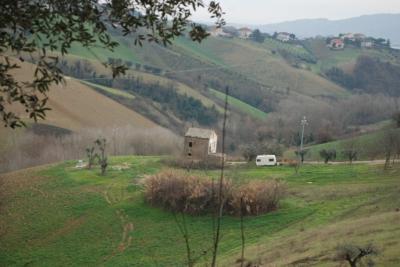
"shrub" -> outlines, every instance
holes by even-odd
[[[241,211],[244,215],[258,215],[276,210],[278,207],[279,201],[283,196],[285,191],[285,187],[282,183],[277,180],[269,180],[265,181],[252,181],[246,184],[242,184],[233,190],[229,204],[227,208],[228,212],[239,216]]]
[[[158,174],[146,177],[144,181],[144,191],[145,201],[151,205],[160,207],[175,212],[181,212],[196,215],[213,211],[217,202],[218,192],[218,184],[210,179],[206,178],[188,175],[180,172],[172,171],[165,171]],[[242,209],[243,215],[257,215],[278,209],[278,203],[284,192],[284,186],[279,182],[275,180],[269,181],[253,181],[247,184],[233,186],[231,180],[226,179],[223,186],[224,211],[229,214],[240,215]],[[243,207],[241,204],[241,199],[243,199]]]
[[[191,160],[184,157],[169,157],[161,160],[162,163],[168,166],[173,168],[192,169],[202,169],[200,170],[208,169],[212,170],[221,168],[221,159],[216,157],[217,158],[211,158],[211,157],[207,160],[206,161],[200,160]]]
[[[216,183],[214,186],[212,181],[208,179],[194,176],[188,176],[176,171],[165,171],[146,178],[144,182],[145,192],[145,198],[147,202],[154,206],[158,206],[174,212],[182,212],[192,214],[200,214],[211,209],[212,208],[211,204],[217,202],[212,200],[216,195]],[[224,192],[228,191],[231,187],[230,182],[225,182],[224,187],[225,188]]]

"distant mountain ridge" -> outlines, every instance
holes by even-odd
[[[285,31],[293,33],[301,37],[313,37],[319,35],[327,36],[328,35],[336,35],[340,33],[353,32],[363,33],[369,36],[386,38],[390,39],[393,45],[400,47],[400,33],[398,29],[400,28],[400,14],[375,14],[373,15],[363,15],[363,16],[339,20],[317,19],[306,19],[279,23],[254,26],[251,28],[258,28],[264,32],[272,33],[276,31]]]

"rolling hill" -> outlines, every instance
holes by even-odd
[[[400,56],[391,50],[365,50],[349,47],[342,51],[331,51],[326,47],[324,39],[314,38],[295,43],[284,43],[268,38],[262,43],[236,38],[210,37],[200,44],[192,42],[186,35],[176,38],[171,46],[166,47],[151,42],[142,47],[135,46],[132,38],[111,29],[112,38],[120,43],[119,47],[112,52],[97,48],[89,50],[76,45],[72,47],[69,55],[61,60],[60,66],[66,75],[71,77],[64,88],[54,86],[49,94],[51,110],[48,114],[46,124],[75,132],[83,128],[115,128],[129,125],[141,128],[167,128],[175,134],[182,135],[188,126],[193,125],[220,130],[223,107],[224,91],[228,86],[229,92],[231,126],[234,131],[229,138],[229,146],[238,156],[243,146],[258,142],[280,142],[286,146],[294,145],[298,131],[297,122],[305,115],[310,118],[310,126],[315,132],[323,126],[334,126],[337,138],[348,130],[349,125],[342,126],[331,112],[338,108],[342,108],[341,104],[357,94],[327,79],[324,71],[329,68],[336,67],[350,70],[360,55],[372,56],[398,65]],[[104,61],[124,63],[129,67],[125,76],[113,80],[110,71],[103,66]],[[21,80],[29,78],[24,72],[32,72],[32,67],[25,63],[24,70],[18,75]],[[243,128],[235,125],[248,124]]]
[[[260,28],[260,30],[271,33],[278,31],[292,32],[301,37],[314,37],[318,35],[326,36],[331,35],[336,35],[340,33],[354,32],[358,32],[377,37],[387,38],[391,39],[392,43],[399,45],[400,43],[400,36],[397,29],[400,27],[400,14],[377,14],[373,15],[367,15],[346,19],[339,20],[317,19],[309,19],[292,21],[266,25],[253,26]]]
[[[70,130],[77,131],[87,128],[98,128],[121,127],[129,125],[134,125],[138,127],[149,128],[159,127],[155,123],[130,109],[129,109],[97,92],[88,86],[67,77],[65,85],[56,86],[52,86],[48,95],[49,99],[49,106],[51,110],[46,117],[46,123],[52,125]],[[21,68],[16,74],[17,79],[21,81],[25,81],[33,75],[34,66],[28,63],[24,63]],[[27,116],[20,108],[18,111],[23,117]]]

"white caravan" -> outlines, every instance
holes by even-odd
[[[277,160],[275,155],[258,155],[256,158],[256,165],[259,166],[276,166],[277,164]]]

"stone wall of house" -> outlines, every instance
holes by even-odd
[[[203,160],[207,159],[208,155],[209,145],[209,141],[208,139],[204,139],[192,137],[185,137],[184,150],[184,157],[189,159],[198,160]]]

